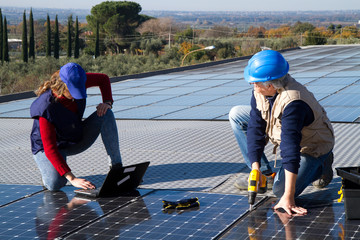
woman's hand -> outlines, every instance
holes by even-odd
[[[106,103],[101,103],[96,107],[97,111],[97,115],[101,117],[101,116],[105,115],[107,110],[112,108],[110,104]]]
[[[84,189],[95,189],[95,185],[93,184],[89,181],[85,179],[79,178],[74,178],[70,183],[75,187],[81,188]]]
[[[71,184],[75,187],[85,189],[95,189],[95,185],[89,181],[85,179],[75,177],[71,172],[69,172],[64,175]]]

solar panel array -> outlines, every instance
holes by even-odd
[[[39,238],[80,239],[250,239],[265,238],[283,239],[287,238],[330,239],[359,238],[359,221],[345,221],[344,204],[331,202],[334,191],[341,185],[339,178],[332,182],[333,187],[316,193],[327,199],[326,203],[313,204],[319,198],[313,195],[309,204],[301,204],[310,210],[307,216],[284,219],[272,210],[276,199],[270,198],[249,214],[246,195],[229,194],[229,189],[216,193],[210,193],[211,189],[229,188],[225,181],[237,172],[244,173],[237,146],[224,129],[231,130],[226,122],[182,121],[180,120],[227,120],[227,115],[232,106],[249,104],[252,88],[243,78],[243,70],[248,60],[239,61],[180,72],[176,72],[113,83],[114,112],[117,119],[172,120],[178,121],[117,121],[125,126],[121,131],[123,139],[122,154],[127,162],[151,158],[152,163],[144,179],[144,189],[140,189],[138,195],[90,201],[74,197],[73,187],[67,186],[60,192],[51,193],[38,186],[0,184],[1,199],[0,204],[0,239],[30,239]],[[331,46],[306,48],[282,53],[290,64],[290,74],[310,90],[325,108],[332,122],[359,123],[360,105],[357,96],[360,91],[360,45],[348,46]],[[35,170],[25,161],[31,161],[28,138],[32,121],[29,117],[29,107],[34,98],[0,103],[0,118],[10,118],[2,122],[2,169],[9,177],[6,181],[11,182],[34,178]],[[338,154],[335,165],[358,164],[357,148],[353,140],[350,145],[348,140],[359,131],[358,124],[345,124],[335,123],[335,130],[339,140],[334,152]],[[200,197],[200,207],[184,211],[162,212],[162,200],[174,201],[190,197]],[[101,99],[99,90],[91,87],[88,91],[86,116],[92,113]],[[94,169],[100,164],[98,152],[102,144],[80,157],[86,157]],[[81,165],[84,176],[101,174]],[[207,133],[209,129],[214,130],[219,123],[222,127],[212,134]],[[74,166],[80,163],[74,158]],[[15,121],[11,118],[26,118]],[[166,186],[174,190],[163,190]],[[213,135],[223,135],[218,139]]]
[[[229,63],[187,71],[170,73],[137,79],[131,79],[112,84],[113,96],[115,100],[113,110],[117,119],[153,119],[172,120],[176,119],[207,120],[227,120],[229,110],[236,105],[249,105],[252,88],[243,78],[243,70],[247,63],[246,59]],[[360,46],[356,45],[346,46],[313,47],[284,52],[283,54],[290,64],[290,74],[298,81],[306,86],[315,96],[325,108],[331,121],[336,122],[358,122],[360,114],[360,100],[356,97],[360,90],[359,86],[360,74]],[[0,117],[11,117],[26,118],[30,116],[28,110],[33,98],[0,105]],[[84,116],[90,115],[95,110],[95,106],[102,101],[99,89],[91,87],[88,91],[88,106]]]

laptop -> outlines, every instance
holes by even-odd
[[[138,187],[141,182],[144,175],[150,163],[151,162],[144,162],[142,163],[136,164],[128,166],[118,166],[116,165],[111,168],[107,175],[103,184],[100,188],[94,189],[78,189],[74,191],[77,196],[88,197],[92,198],[105,197],[109,197],[118,196],[122,194],[134,191]]]

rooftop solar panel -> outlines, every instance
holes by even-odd
[[[114,112],[120,113],[122,111],[142,106],[180,106],[193,107],[213,101],[214,105],[219,107],[223,103],[225,108],[236,100],[227,97],[239,93],[250,95],[252,87],[243,79],[243,70],[247,63],[248,59],[237,61],[173,73],[161,74],[143,78],[133,79],[116,82],[112,84],[114,103]],[[360,54],[358,54],[359,46],[331,46],[306,48],[282,52],[290,65],[290,74],[301,83],[306,85],[309,90],[313,92],[316,98],[322,101],[322,105],[326,107],[333,106],[348,106],[356,107],[360,104],[351,94],[356,94],[360,91],[357,87],[360,81]],[[0,104],[0,117],[29,117],[26,112],[34,98]],[[144,119],[150,119],[156,115],[173,119],[175,115],[169,114],[177,111],[178,107],[172,110],[168,108],[163,108],[157,113],[156,109],[144,111],[150,114],[137,114],[133,116],[126,115],[126,117]],[[86,115],[91,113],[94,105],[101,101],[100,90],[91,87],[88,91],[88,105],[90,109],[86,111]],[[336,121],[348,121],[353,118],[353,114],[336,115]],[[188,119],[197,119],[199,114],[188,110],[185,114],[194,114],[194,116],[187,115]],[[130,110],[126,112],[136,114],[136,110]],[[115,114],[118,119],[125,115]],[[350,94],[347,99],[341,94]],[[246,101],[240,100],[238,103],[242,104]],[[169,109],[168,114],[162,111]],[[215,118],[211,114],[211,119]],[[181,116],[182,120],[186,116]]]

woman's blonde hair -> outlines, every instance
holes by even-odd
[[[58,96],[62,96],[66,90],[67,92],[68,90],[68,89],[66,85],[60,78],[59,70],[58,70],[51,76],[50,80],[45,81],[44,83],[40,85],[40,86],[35,92],[36,95],[39,96],[43,93],[49,89],[50,89],[55,92]]]

